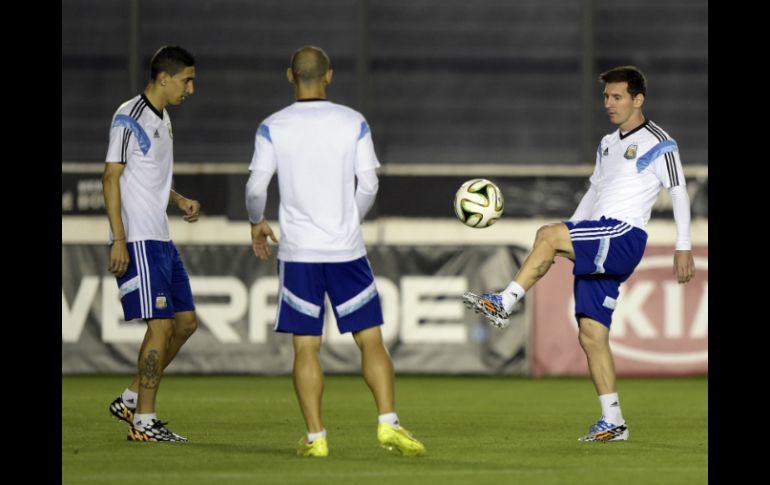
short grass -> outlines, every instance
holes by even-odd
[[[332,483],[336,485],[370,483],[422,485],[480,483],[592,484],[609,482],[622,484],[705,484],[708,480],[708,378],[654,379],[620,379],[619,386],[623,411],[630,428],[630,441],[614,443],[581,443],[576,441],[599,416],[598,402],[589,379],[531,379],[506,377],[398,376],[397,401],[401,422],[426,444],[428,455],[416,458],[399,457],[379,448],[376,439],[376,411],[367,387],[359,376],[327,376],[324,400],[324,419],[331,451],[327,459],[297,458],[294,453],[295,444],[304,434],[304,425],[297,406],[290,377],[222,376],[165,376],[158,400],[158,413],[173,431],[190,438],[187,444],[134,443],[126,441],[127,426],[108,416],[107,406],[128,383],[127,376],[62,377],[62,484],[114,484],[156,483],[166,485]]]

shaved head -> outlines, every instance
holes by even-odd
[[[304,46],[297,50],[293,55],[291,61],[291,70],[296,82],[304,84],[316,82],[320,81],[330,68],[330,60],[327,54],[321,48],[313,46]]]

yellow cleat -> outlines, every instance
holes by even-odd
[[[380,423],[377,432],[377,438],[383,448],[391,451],[395,449],[404,456],[420,456],[425,454],[426,450],[423,444],[412,436],[405,428],[392,426],[386,423]]]
[[[329,454],[328,444],[326,438],[318,438],[311,443],[308,443],[304,437],[299,440],[297,451],[297,456],[306,457],[327,457]]]

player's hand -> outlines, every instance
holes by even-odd
[[[682,284],[690,281],[695,276],[695,266],[692,251],[688,250],[677,250],[674,254],[674,263],[673,272],[677,277],[678,283]]]
[[[189,199],[181,197],[178,202],[178,207],[185,213],[183,217],[184,220],[190,223],[193,223],[197,221],[199,217],[200,208],[200,204],[197,200]]]
[[[113,242],[110,252],[110,263],[108,269],[108,271],[117,277],[123,276],[127,270],[129,258],[126,241],[125,239]]]
[[[252,249],[256,257],[263,261],[267,260],[271,254],[271,249],[267,240],[268,236],[274,243],[278,242],[271,228],[266,219],[263,219],[259,224],[251,224]]]

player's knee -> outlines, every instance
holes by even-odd
[[[293,344],[296,355],[314,355],[320,353],[321,342],[321,338],[296,338],[296,336],[293,340]]]
[[[370,349],[375,349],[380,347],[384,347],[380,327],[371,327],[357,332],[353,332],[353,336],[356,343],[361,350]]]
[[[556,247],[559,240],[559,236],[558,225],[554,224],[549,224],[541,227],[537,230],[536,237],[536,243],[547,243],[552,246]]]
[[[196,314],[193,310],[188,312],[184,312],[176,313],[174,321],[174,337],[178,339],[180,338],[187,339],[198,329],[198,322]]]
[[[192,317],[184,320],[180,322],[176,329],[180,336],[188,338],[196,331],[198,327],[198,323],[197,318],[193,315]]]
[[[562,223],[555,223],[543,226],[539,228],[536,234],[536,238],[535,245],[546,244],[554,250],[557,255],[564,256],[574,260],[574,252],[568,228]]]
[[[592,329],[586,328],[586,325],[582,325],[579,334],[579,341],[581,346],[585,352],[589,352],[602,349],[608,345],[607,335],[604,333],[596,331]]]
[[[548,239],[549,227],[548,225],[544,225],[539,228],[536,233],[536,237],[535,239],[536,243],[539,242],[547,241]]]
[[[584,333],[580,332],[578,335],[579,342],[581,346],[585,351],[587,347],[591,345],[591,341],[590,337],[586,336]]]
[[[157,339],[159,338],[167,341],[171,339],[174,333],[173,321],[169,319],[160,319],[156,320],[150,320],[148,323],[148,331],[151,339]]]

